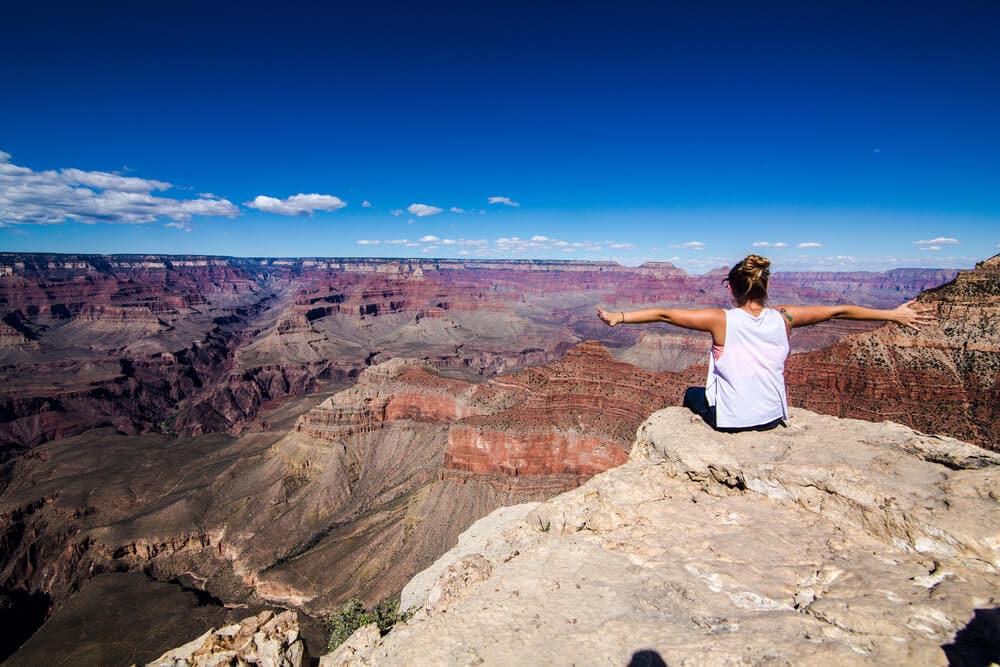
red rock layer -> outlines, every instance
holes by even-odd
[[[478,391],[507,393],[506,408],[461,420],[450,430],[445,467],[475,472],[517,475],[546,474],[569,474],[592,475],[625,462],[637,426],[650,414],[663,406],[679,404],[685,384],[684,378],[671,373],[653,373],[614,360],[606,348],[593,340],[576,346],[559,362],[490,381]]]
[[[790,403],[823,413],[879,421],[889,419],[926,432],[946,434],[993,449],[1000,448],[1000,259],[999,255],[978,264],[974,270],[961,272],[954,281],[924,293],[918,302],[934,307],[940,320],[916,333],[893,324],[870,333],[851,336],[829,348],[790,357],[786,374]]]

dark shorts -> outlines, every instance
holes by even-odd
[[[717,427],[716,422],[716,408],[707,404],[706,391],[704,387],[688,387],[685,392],[683,405],[702,417],[704,421],[717,431],[727,433],[734,433],[750,431],[765,431],[773,429],[783,424],[783,419],[779,418],[764,424],[745,427]]]

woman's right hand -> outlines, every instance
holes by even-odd
[[[609,326],[613,327],[623,322],[622,313],[616,312],[608,312],[599,307],[597,309],[597,312],[598,317]]]

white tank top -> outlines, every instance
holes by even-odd
[[[707,404],[716,406],[716,426],[736,428],[762,425],[779,418],[787,418],[788,410],[783,371],[789,348],[787,329],[782,313],[766,307],[758,318],[741,309],[726,310],[726,338],[722,356],[716,361],[711,354],[706,385]]]

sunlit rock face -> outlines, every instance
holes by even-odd
[[[324,659],[324,664],[620,664],[657,658],[667,664],[957,664],[960,656],[997,657],[987,624],[1000,610],[1000,456],[947,437],[929,436],[892,423],[875,424],[794,410],[791,426],[761,433],[719,434],[681,408],[669,408],[653,414],[638,431],[628,462],[546,502],[505,508],[472,525],[454,548],[404,588],[403,605],[419,609],[415,617],[383,638],[358,641]]]
[[[1000,255],[978,264],[974,270],[961,272],[954,281],[923,293],[918,302],[934,307],[939,320],[916,333],[894,324],[873,332],[849,337],[827,349],[790,357],[786,375],[791,403],[824,413],[879,421],[885,419],[901,422],[923,431],[946,434],[993,449],[1000,448]]]

